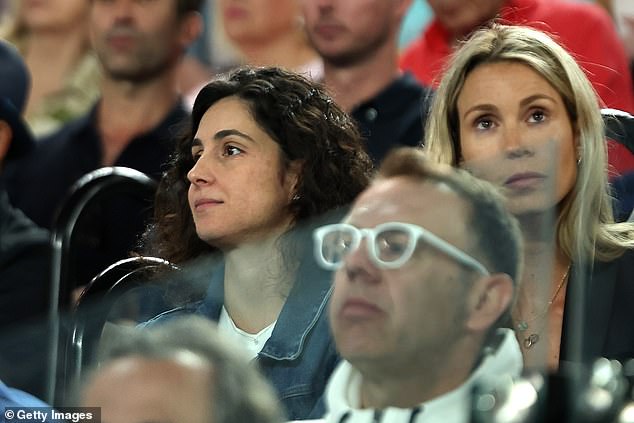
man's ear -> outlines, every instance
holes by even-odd
[[[512,301],[514,288],[512,280],[509,275],[501,273],[491,275],[482,277],[475,282],[467,299],[468,315],[465,323],[467,328],[472,331],[487,331],[509,307]]]
[[[0,166],[8,153],[9,149],[13,136],[13,132],[9,124],[5,120],[0,120]]]

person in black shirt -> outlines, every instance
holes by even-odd
[[[0,330],[6,329],[10,325],[44,315],[47,303],[49,272],[49,239],[47,231],[38,227],[18,210],[11,205],[3,185],[2,173],[3,163],[8,163],[28,153],[34,144],[31,134],[21,115],[30,86],[30,79],[26,66],[16,50],[8,43],[0,41],[0,123]]]
[[[411,2],[402,0],[375,0],[371,2],[355,0],[333,0],[326,2],[311,0],[301,0],[308,37],[324,61],[324,81],[338,103],[356,120],[365,139],[368,152],[375,163],[379,163],[389,150],[398,146],[417,146],[422,144],[423,132],[431,90],[422,86],[409,74],[402,74],[398,67],[398,34],[401,22]]]
[[[202,23],[198,12],[202,0],[164,0],[131,4],[123,0],[91,2],[91,38],[103,71],[101,97],[88,114],[64,126],[59,132],[39,141],[34,153],[8,169],[8,190],[12,202],[40,226],[53,227],[56,214],[73,184],[85,174],[103,166],[123,166],[138,170],[158,180],[174,146],[173,140],[179,123],[189,115],[182,104],[176,80],[177,67],[187,47],[199,34]],[[146,214],[132,211],[149,207],[133,199],[116,200],[87,213],[81,225],[78,249],[81,253],[77,284],[87,283],[96,274],[114,261],[126,257],[136,244],[137,234],[142,231]]]

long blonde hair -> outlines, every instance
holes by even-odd
[[[29,37],[31,32],[23,16],[23,6],[21,0],[13,0],[9,2],[9,10],[6,15],[0,23],[0,38],[4,39],[15,45],[22,54],[26,51]],[[82,54],[92,50],[90,39],[87,30],[86,35],[82,45]]]
[[[478,66],[486,63],[513,62],[528,66],[550,83],[562,97],[569,117],[578,136],[578,152],[581,160],[578,166],[578,175],[573,192],[563,200],[557,220],[557,243],[562,250],[572,261],[597,260],[607,261],[617,258],[628,248],[634,248],[634,225],[629,223],[614,223],[607,174],[607,152],[603,124],[597,95],[583,71],[569,53],[546,34],[530,28],[495,24],[474,33],[453,56],[441,81],[432,104],[426,128],[425,148],[431,158],[440,162],[458,165],[461,160],[457,100],[469,73]]]

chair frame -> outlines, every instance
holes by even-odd
[[[69,191],[56,215],[51,233],[51,272],[48,313],[49,339],[47,355],[47,375],[44,399],[50,403],[54,402],[56,386],[58,354],[60,331],[60,311],[69,311],[72,304],[72,292],[76,287],[70,283],[70,274],[71,240],[77,223],[87,205],[96,200],[115,193],[136,193],[153,197],[157,187],[157,182],[145,174],[137,170],[125,167],[104,167],[88,173],[75,182]]]

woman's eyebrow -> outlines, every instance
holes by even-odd
[[[252,137],[247,134],[235,129],[224,129],[226,130],[221,130],[215,133],[213,137],[213,141],[217,141],[229,136],[237,136],[250,142],[256,142]],[[200,138],[196,137],[192,141],[191,148],[198,147],[203,147],[203,142]]]
[[[493,112],[498,110],[496,106],[492,104],[475,104],[477,105],[471,107],[467,110],[464,112],[463,117],[465,117],[469,114],[475,111],[486,111]]]
[[[255,142],[255,141],[251,136],[236,129],[224,129],[226,130],[221,130],[215,133],[214,137],[214,140],[218,140],[224,138],[228,136],[237,136],[251,142]]]
[[[554,103],[557,101],[552,97],[545,94],[535,94],[525,98],[520,101],[520,106],[525,106],[533,102],[533,101],[543,99],[548,100]]]

